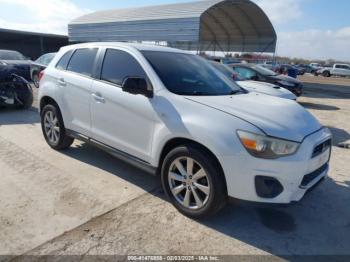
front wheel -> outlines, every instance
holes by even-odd
[[[227,194],[225,179],[221,169],[213,158],[205,151],[195,145],[185,145],[174,149],[165,157],[161,172],[163,189],[174,206],[182,213],[187,216],[195,218],[200,218],[215,214],[226,204]]]
[[[44,107],[41,114],[41,121],[42,131],[46,141],[50,147],[56,150],[62,150],[67,148],[71,146],[74,141],[74,138],[67,136],[62,117],[60,112],[58,108],[54,105],[49,104]]]
[[[323,76],[326,77],[330,77],[331,75],[329,71],[325,71],[324,73],[323,71]]]

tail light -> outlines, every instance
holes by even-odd
[[[44,75],[44,71],[40,71],[42,72],[39,72],[38,76],[39,80],[40,81]]]

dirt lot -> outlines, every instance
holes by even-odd
[[[235,201],[214,218],[200,221],[191,220],[181,215],[165,200],[157,178],[146,174],[115,159],[101,151],[81,143],[77,143],[69,150],[63,153],[55,152],[49,149],[42,139],[37,111],[35,107],[28,111],[0,110],[0,254],[16,256],[23,254],[30,255],[83,255],[163,254],[178,255],[182,254],[201,255],[272,255],[282,259],[292,255],[350,255],[350,150],[337,147],[338,143],[348,141],[350,137],[350,79],[329,79],[306,76],[301,79],[306,83],[306,95],[300,99],[300,103],[313,113],[323,124],[330,127],[335,137],[331,166],[330,177],[297,204],[285,207],[260,205]],[[0,261],[11,257],[0,257]]]

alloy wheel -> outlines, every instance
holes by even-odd
[[[60,130],[58,118],[56,114],[52,111],[48,111],[45,113],[44,120],[44,125],[45,133],[50,143],[54,145],[57,144],[58,144],[60,137]]]
[[[200,209],[205,206],[208,201],[211,191],[208,175],[205,170],[198,162],[193,159],[189,157],[182,157],[175,160],[170,166],[168,177],[169,186],[171,191],[177,202],[181,204],[184,207],[189,209],[196,210]]]

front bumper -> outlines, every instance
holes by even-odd
[[[288,90],[298,97],[302,96],[303,92],[303,84],[299,84],[293,87],[291,86],[287,86],[279,84],[282,87]]]
[[[323,129],[305,138],[298,151],[295,155],[272,160],[262,159],[256,158],[243,151],[239,155],[219,157],[222,166],[225,174],[229,196],[239,199],[257,202],[287,204],[293,202],[300,201],[308,190],[313,187],[321,180],[327,176],[329,168],[328,164],[331,151],[331,147],[315,157],[313,157],[314,151],[318,146],[332,139],[331,134]],[[269,190],[262,191],[257,187],[261,186],[264,187],[264,181],[257,178],[267,178],[266,187],[273,186],[269,196]]]

